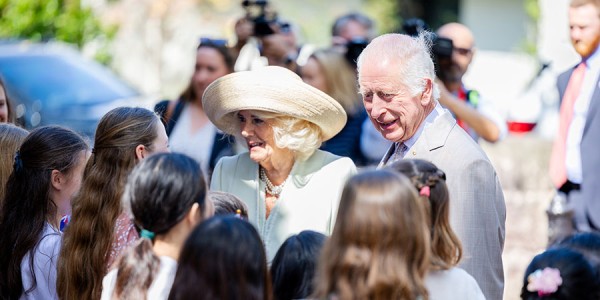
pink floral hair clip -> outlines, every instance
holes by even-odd
[[[528,281],[527,290],[531,292],[537,292],[539,297],[543,297],[551,294],[557,291],[563,282],[559,269],[546,267],[543,270],[539,269],[532,273],[528,277]]]
[[[422,196],[429,197],[430,195],[430,187],[426,185],[427,186],[424,186],[420,189],[419,194]]]

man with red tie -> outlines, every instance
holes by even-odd
[[[577,53],[581,55],[581,61],[575,66],[559,76],[557,82],[561,101],[559,130],[553,146],[550,167],[550,174],[554,184],[559,191],[565,194],[575,211],[574,218],[574,224],[577,231],[600,231],[600,88],[599,84],[600,64],[600,56],[598,49],[600,41],[600,0],[572,0],[569,9],[570,39]]]

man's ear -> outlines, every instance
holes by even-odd
[[[138,160],[139,162],[147,156],[147,152],[144,145],[140,144],[141,145],[136,146],[135,150],[136,156]]]
[[[433,88],[433,83],[432,79],[428,78],[423,78],[423,79],[425,83],[423,90],[420,95],[420,99],[421,105],[425,107],[429,105],[433,100],[432,98]]]
[[[64,176],[63,175],[60,171],[56,170],[52,170],[51,175],[51,184],[54,189],[59,191],[62,190],[62,184],[64,184],[65,180]]]

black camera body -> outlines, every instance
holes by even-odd
[[[366,38],[355,37],[346,43],[346,51],[344,55],[346,60],[355,68],[356,68],[357,62],[358,57],[367,46],[369,42]]]
[[[416,18],[412,18],[405,21],[402,26],[404,32],[408,35],[415,37],[424,32],[428,32],[427,35],[431,43],[432,61],[433,59],[436,74],[439,76],[441,71],[440,68],[440,64],[451,63],[453,48],[453,43],[450,39],[437,36],[438,35],[430,31],[429,27],[422,19]]]
[[[254,30],[253,35],[257,37],[262,37],[270,35],[276,33],[274,28],[279,26],[278,18],[276,13],[269,10],[269,5],[268,1],[264,0],[246,0],[242,2],[242,6],[246,12],[246,18],[252,22]]]

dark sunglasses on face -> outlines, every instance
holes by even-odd
[[[459,54],[465,56],[470,55],[472,53],[472,49],[462,48],[457,47],[453,47],[453,51],[455,51]]]

